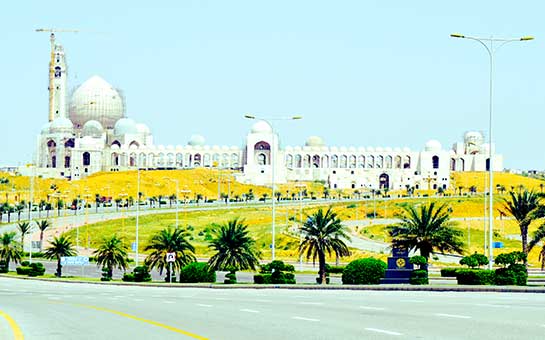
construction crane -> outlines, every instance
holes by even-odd
[[[46,32],[50,33],[51,53],[51,57],[49,67],[49,119],[50,123],[54,118],[54,86],[55,68],[54,70],[55,60],[55,32],[61,32],[78,33],[80,30],[70,29],[66,29],[44,28],[39,28],[34,31],[39,32]]]

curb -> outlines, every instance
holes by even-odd
[[[88,281],[65,279],[25,277],[20,277],[0,274],[0,278],[7,278],[23,280],[27,280],[51,282],[58,282],[72,284],[88,284],[118,286],[156,287],[165,288],[190,288],[213,289],[276,289],[299,290],[341,290],[364,291],[418,291],[441,292],[489,292],[512,293],[545,293],[545,287],[509,286],[423,286],[406,285],[402,284],[398,285],[335,285],[323,286],[315,284],[286,285],[244,284],[236,284],[232,285],[224,284],[185,284],[175,283],[171,284],[165,283],[141,283],[119,282],[108,282]]]

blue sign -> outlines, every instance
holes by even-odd
[[[85,256],[73,256],[69,257],[61,257],[61,265],[64,266],[78,266],[89,265],[89,257]]]
[[[503,242],[493,242],[493,248],[503,248],[504,246]]]
[[[132,251],[136,251],[137,247],[136,242],[132,242],[131,246],[132,250]]]

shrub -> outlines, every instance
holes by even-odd
[[[266,278],[264,277],[268,276],[270,281],[270,274],[256,274],[253,276],[253,280],[254,284],[265,284],[270,282],[266,282]]]
[[[127,282],[133,282],[135,281],[135,277],[133,273],[124,273],[123,278],[122,276],[122,281]]]
[[[458,284],[469,285],[493,285],[495,282],[495,273],[493,270],[475,269],[457,269],[456,274]]]
[[[326,264],[326,271],[327,273],[336,274],[342,274],[345,268],[345,266],[332,266],[328,264]]]
[[[31,269],[28,275],[32,277],[40,276],[44,275],[46,270],[43,264],[39,262],[32,262],[29,267],[31,268]]]
[[[149,274],[149,270],[147,266],[143,265],[145,266],[138,266],[133,269],[132,278],[135,282],[147,282],[151,281],[151,275]],[[130,280],[130,276],[128,277]],[[126,274],[125,273],[124,278]],[[131,275],[132,274],[127,274],[130,275]]]
[[[23,267],[30,267],[30,262],[27,260],[23,261],[21,263],[22,268]]]
[[[410,284],[417,285],[422,285],[429,284],[428,274],[427,270],[419,269],[420,270],[415,270],[411,271]]]
[[[420,270],[427,270],[427,259],[423,256],[417,255],[419,256],[414,256],[409,259],[409,262],[414,265],[418,265]]]
[[[296,270],[293,265],[283,263],[283,261],[276,260],[262,266],[260,271],[262,276],[254,277],[254,283],[261,284],[261,283],[284,284],[295,284],[295,277],[292,272]]]
[[[471,255],[463,257],[459,262],[461,265],[465,265],[471,268],[479,267],[483,265],[487,265],[489,262],[488,258],[484,255],[475,253]]]
[[[8,265],[6,261],[1,260],[0,263],[0,273],[8,273],[9,270]]]
[[[457,268],[442,268],[441,271],[441,277],[456,277],[456,271],[459,269]]]
[[[342,280],[343,284],[376,284],[380,283],[380,279],[384,277],[387,265],[384,261],[373,258],[364,258],[353,261],[347,265],[342,274]]]
[[[216,282],[216,275],[215,271],[210,268],[207,263],[201,262],[193,262],[183,267],[180,273],[180,282],[185,283],[211,282]]]
[[[495,274],[495,285],[514,285],[525,286],[527,283],[528,274],[524,265],[516,264],[512,267],[506,268],[500,268],[496,269]]]
[[[236,272],[234,271],[230,271],[225,275],[224,284],[236,284],[237,282],[236,276]]]
[[[16,271],[18,275],[29,275],[29,274],[32,269],[31,267],[27,266],[18,266],[20,267],[16,267]]]
[[[104,267],[102,269],[102,275],[100,280],[103,281],[111,281],[112,279],[108,272],[108,268]]]

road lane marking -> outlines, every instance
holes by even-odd
[[[163,301],[163,303],[168,304],[173,304],[176,302],[172,301]]]
[[[206,304],[196,304],[197,306],[204,307],[212,307],[212,305]]]
[[[506,308],[510,308],[511,306],[502,305],[492,304],[481,303],[479,304],[473,304],[476,306],[485,307],[489,307]]]
[[[321,320],[317,319],[303,317],[295,316],[293,317],[292,318],[292,319],[299,320],[314,322],[318,322]]]
[[[323,305],[323,303],[321,302],[300,302],[297,304],[308,305]]]
[[[254,313],[260,313],[259,311],[250,309],[241,309],[239,310],[243,312]]]
[[[133,315],[114,310],[96,306],[80,304],[74,304],[74,305],[87,308],[110,313],[130,319],[143,322],[152,325],[171,331],[176,333],[185,335],[194,339],[203,340],[209,340],[209,339],[193,333],[171,326],[164,324],[151,320],[146,319]]]
[[[373,310],[385,310],[385,308],[381,307],[364,306],[363,306],[359,306],[360,309]]]
[[[460,315],[449,314],[439,313],[434,314],[437,316],[446,317],[456,318],[463,319],[468,319],[472,318],[470,316]]]
[[[416,303],[422,303],[425,301],[421,300],[400,300],[400,302]]]
[[[257,299],[253,301],[263,303],[268,303],[272,302],[271,300],[261,299]]]
[[[23,332],[15,321],[15,320],[10,317],[9,315],[2,311],[0,311],[0,317],[3,317],[8,323],[12,330],[13,334],[14,340],[24,340]]]
[[[402,335],[402,333],[400,333],[392,331],[385,330],[373,328],[365,328],[365,330],[369,331],[374,332],[391,335],[398,336]]]

